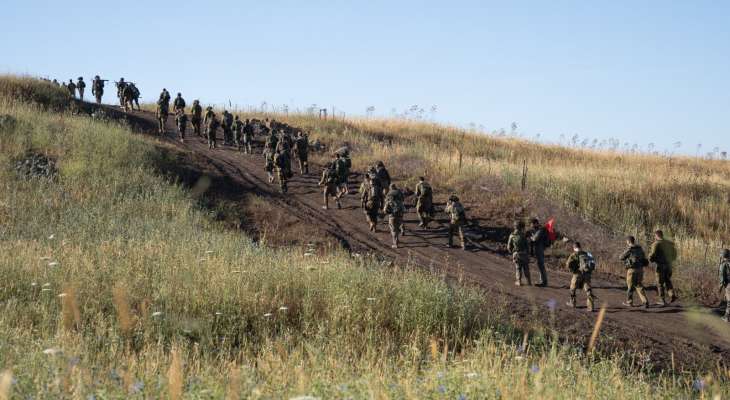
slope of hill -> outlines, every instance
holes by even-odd
[[[458,284],[448,285],[440,276],[423,273],[403,262],[386,268],[376,256],[357,257],[323,244],[279,248],[267,247],[267,235],[258,230],[257,242],[215,220],[200,190],[172,183],[162,172],[180,171],[182,162],[196,152],[180,153],[178,146],[133,133],[126,124],[72,113],[56,113],[0,95],[0,180],[0,259],[5,278],[0,284],[0,395],[44,397],[181,398],[283,398],[305,394],[325,398],[418,398],[439,397],[462,398],[674,398],[727,393],[727,370],[653,374],[638,355],[592,357],[559,342],[552,330],[522,332],[509,323],[510,316],[490,302],[488,292]],[[261,191],[254,202],[280,205]],[[25,84],[55,93],[46,83],[21,81]]]

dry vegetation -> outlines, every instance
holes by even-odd
[[[9,115],[18,123],[0,129],[0,260],[4,278],[0,283],[0,398],[286,398],[309,395],[324,398],[628,398],[682,398],[728,394],[724,370],[709,374],[658,375],[627,367],[631,358],[592,358],[558,343],[548,331],[523,335],[501,322],[499,311],[486,305],[479,290],[449,286],[438,278],[402,268],[384,269],[373,260],[360,260],[343,253],[312,254],[305,249],[275,249],[264,247],[210,220],[183,188],[171,184],[153,172],[159,156],[155,144],[117,124],[84,117],[40,111],[37,107],[16,103],[0,95],[0,114]],[[57,179],[27,178],[17,175],[10,166],[29,151],[43,153],[59,161]],[[405,145],[384,150],[385,159],[409,152]]]

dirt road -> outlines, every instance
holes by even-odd
[[[168,120],[168,135],[159,139],[172,144],[182,151],[192,154],[227,177],[227,185],[237,185],[237,191],[254,191],[302,222],[323,229],[356,253],[373,252],[398,261],[410,261],[422,267],[444,271],[451,279],[461,279],[479,285],[500,298],[500,302],[516,315],[517,323],[529,327],[536,323],[556,327],[562,336],[570,340],[585,344],[592,331],[597,313],[589,313],[585,308],[585,296],[581,292],[578,297],[579,309],[569,308],[566,304],[570,274],[566,272],[550,271],[550,287],[514,287],[514,269],[510,260],[497,252],[490,241],[502,239],[505,227],[489,226],[489,221],[481,221],[479,226],[468,231],[473,244],[465,251],[446,247],[447,228],[443,219],[437,222],[431,230],[420,229],[412,207],[404,217],[407,232],[400,249],[392,249],[386,223],[381,222],[375,235],[369,231],[356,192],[356,182],[351,183],[351,195],[344,197],[342,209],[323,210],[321,190],[317,185],[321,170],[320,166],[312,166],[310,175],[296,175],[289,181],[289,192],[286,196],[280,195],[278,184],[268,184],[259,142],[255,155],[245,155],[228,146],[210,150],[204,140],[189,133],[185,144],[176,139],[173,117]],[[603,326],[601,340],[606,350],[644,353],[647,360],[661,368],[707,366],[730,359],[730,326],[722,324],[717,316],[710,315],[709,310],[692,311],[681,303],[662,308],[626,308],[620,304],[625,298],[625,284],[618,280],[594,280],[593,287],[599,304],[606,304],[606,320]],[[130,112],[130,118],[137,119],[138,126],[154,136],[154,114],[143,112]],[[537,272],[533,264],[533,276]]]

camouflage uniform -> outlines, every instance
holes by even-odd
[[[244,125],[242,133],[243,147],[245,154],[253,154],[252,149],[254,132],[254,128],[252,124],[247,120]]]
[[[720,287],[724,292],[724,296],[726,303],[725,313],[723,319],[723,320],[730,323],[730,253],[727,249],[723,251],[723,256],[721,260],[719,266],[719,275]]]
[[[196,135],[201,136],[202,109],[200,105],[198,100],[195,100],[191,108],[191,124],[193,128],[193,131]]]
[[[341,193],[347,193],[347,184],[349,173],[349,169],[347,160],[341,155],[337,152],[334,163],[338,178],[338,188]]]
[[[173,111],[176,115],[180,111],[184,113],[186,105],[186,101],[182,98],[180,93],[179,92],[173,103]]]
[[[545,265],[545,250],[549,245],[550,241],[549,241],[547,229],[542,226],[533,226],[533,229],[529,236],[531,254],[535,257],[540,277],[540,281],[539,286],[547,286],[548,280]]]
[[[122,91],[121,95],[121,99],[122,105],[125,111],[129,111],[129,108],[134,109],[134,90],[132,84],[127,84]]]
[[[416,186],[415,192],[416,200],[416,209],[419,220],[419,226],[426,227],[431,221],[433,214],[433,201],[432,188],[428,182],[420,181]]]
[[[71,79],[70,81],[69,79],[69,83],[67,84],[67,88],[69,92],[72,97],[75,97],[76,93],[76,86]]]
[[[224,140],[224,144],[229,145],[232,143],[232,135],[233,115],[228,112],[224,110],[222,115],[221,126],[223,130]]]
[[[101,104],[104,91],[104,81],[98,76],[96,76],[92,83],[92,93],[95,97],[96,101],[97,104]]]
[[[130,93],[129,98],[129,102],[132,109],[134,109],[134,105],[136,105],[137,110],[140,110],[139,101],[140,93],[138,89],[134,83],[129,83],[128,88]]]
[[[124,90],[128,85],[127,84],[124,80],[124,78],[120,78],[120,80],[116,83],[117,91],[117,95],[119,102],[120,106],[125,107],[124,98],[123,96]]]
[[[383,189],[385,195],[389,187],[391,182],[391,178],[388,172],[383,163],[379,160],[376,167],[376,172],[379,182],[380,180],[380,185]]]
[[[237,115],[234,118],[232,129],[234,133],[234,140],[236,145],[239,152],[242,151],[243,145],[242,137],[242,133],[244,125]]]
[[[280,151],[275,154],[274,160],[274,164],[276,168],[277,175],[282,193],[286,193],[288,189],[287,186],[287,181],[291,174],[291,167],[289,153],[286,151]]]
[[[215,116],[211,110],[210,115],[206,113],[206,136],[208,140],[209,149],[214,149],[216,146],[216,137],[217,133],[216,133],[219,123]]]
[[[631,246],[621,255],[620,260],[625,263],[626,269],[627,299],[624,305],[633,306],[633,295],[636,291],[641,301],[642,305],[648,306],[648,302],[643,285],[643,268],[649,264],[643,249],[640,245],[636,244]]]
[[[566,264],[572,275],[570,286],[570,300],[568,303],[569,306],[575,307],[576,301],[576,290],[582,287],[586,293],[587,297],[587,307],[589,311],[594,311],[594,298],[592,294],[591,279],[592,271],[582,269],[580,261],[581,257],[587,257],[587,253],[581,250],[571,254],[568,259]]]
[[[384,211],[387,216],[390,230],[393,241],[392,248],[398,248],[400,236],[405,234],[403,223],[402,219],[405,211],[404,202],[404,197],[401,191],[393,184],[391,184],[390,189],[384,201]]]
[[[161,95],[157,103],[157,107],[156,114],[158,122],[158,131],[161,135],[165,133],[165,128],[169,113],[169,102],[165,100],[165,96]]]
[[[665,239],[661,239],[654,242],[651,247],[649,254],[649,261],[656,263],[656,278],[659,298],[658,305],[666,305],[666,297],[668,294],[670,303],[676,300],[671,279],[672,275],[672,264],[676,258],[676,249],[673,242]]]
[[[80,100],[82,100],[83,102],[84,97],[84,93],[86,85],[82,77],[79,77],[77,82],[76,87],[78,91]]]
[[[176,119],[176,123],[181,142],[182,141],[184,141],[185,137],[187,122],[187,116],[182,109],[177,112]]]
[[[449,227],[448,246],[453,248],[453,236],[458,233],[461,248],[464,250],[466,249],[464,232],[463,228],[466,221],[465,209],[456,196],[451,196],[446,206],[445,211],[449,216]]]
[[[294,151],[297,157],[300,169],[301,174],[309,174],[308,163],[308,148],[309,144],[307,135],[300,133],[294,143]]]
[[[383,205],[382,190],[379,185],[379,182],[373,174],[368,173],[360,188],[361,200],[361,205],[365,212],[370,231],[375,232],[377,227],[378,213]]]
[[[319,183],[319,186],[324,186],[323,195],[324,200],[324,204],[323,208],[328,210],[328,201],[329,197],[335,197],[336,204],[338,209],[341,208],[339,197],[337,191],[337,182],[338,178],[335,170],[332,163],[328,163],[323,171],[322,176]]]
[[[523,275],[525,277],[529,286],[532,286],[529,268],[529,247],[523,228],[515,229],[509,237],[507,245],[508,250],[512,257],[513,262],[515,266],[515,284],[521,287]]]

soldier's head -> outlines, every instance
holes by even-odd
[[[730,259],[730,249],[723,249],[721,253],[722,257],[722,258],[726,259]]]
[[[83,81],[83,77],[78,77],[79,82],[80,81]]]
[[[451,194],[448,199],[451,202],[458,202],[459,200],[458,196],[454,194]]]
[[[532,217],[530,221],[531,225],[535,228],[539,227],[539,219],[535,217]]]
[[[166,92],[167,91],[165,87],[164,89],[163,87],[162,92]]]
[[[122,82],[124,82],[124,78],[122,76],[119,81]]]
[[[397,188],[396,184],[395,183],[391,183],[389,187],[390,190],[396,190]]]
[[[521,231],[525,229],[525,225],[524,221],[520,220],[516,220],[518,221],[514,221],[513,226],[515,230]]]
[[[199,99],[198,101],[197,99],[193,101],[194,106],[195,105],[198,105],[199,103]]]
[[[365,180],[367,181],[371,181],[372,178],[370,174],[368,173],[367,172],[364,176]]]
[[[179,91],[177,94],[177,97],[181,97],[181,93]]]
[[[336,152],[334,156],[335,156],[336,160],[337,159],[341,158],[341,156],[339,152]]]
[[[73,83],[73,79],[69,79],[69,82],[72,83]]]
[[[100,76],[99,75],[95,75],[95,77],[94,78],[98,80],[100,79]]]
[[[664,235],[662,230],[657,230],[654,232],[656,240],[660,240],[664,238]]]
[[[234,118],[234,120],[238,121],[239,120],[239,116],[237,115],[235,115]]]
[[[425,181],[425,177],[421,176],[418,178],[420,182],[424,182]]]
[[[580,242],[576,241],[573,245],[573,248],[575,252],[578,252],[582,250],[582,246]]]
[[[212,111],[212,107],[211,106],[207,106],[206,109],[208,111]]]
[[[377,167],[384,167],[384,163],[382,161],[378,161],[376,164]]]
[[[636,240],[634,236],[629,235],[629,236],[626,237],[626,243],[630,246],[632,246],[636,244]]]

